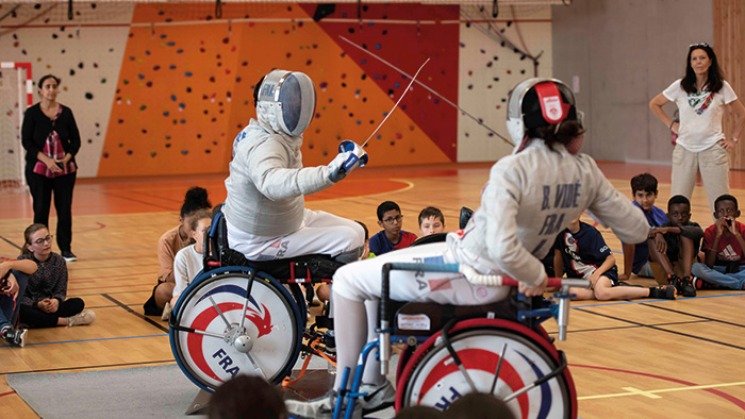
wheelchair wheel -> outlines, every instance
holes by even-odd
[[[299,315],[300,309],[285,288],[272,278],[259,273],[250,281],[250,269],[242,267],[224,267],[198,276],[182,294],[173,311],[169,334],[172,351],[179,367],[189,379],[202,389],[212,391],[225,381],[238,374],[262,375],[269,382],[277,384],[290,373],[299,355],[304,321]],[[246,298],[250,282],[250,298]]]
[[[559,353],[547,340],[537,333],[517,323],[496,319],[475,319],[459,322],[449,333],[451,345],[460,358],[477,391],[489,393],[493,385],[502,349],[506,347],[494,394],[503,400],[517,391],[556,370],[560,364]],[[456,365],[443,342],[440,331],[424,343],[409,360],[398,382],[396,409],[422,404],[446,410],[452,402],[463,395],[471,393],[472,389],[466,378]],[[575,388],[569,371],[565,368],[560,374],[513,398],[508,405],[518,418],[577,418],[577,405]]]

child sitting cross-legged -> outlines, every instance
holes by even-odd
[[[668,284],[674,285],[679,295],[690,297],[696,297],[696,289],[692,283],[692,265],[695,259],[704,233],[699,224],[691,221],[691,208],[689,199],[681,195],[675,195],[668,200],[667,211],[669,222],[653,230],[662,233],[665,240],[659,243],[663,246],[650,246],[650,252],[655,260],[658,260],[667,275]]]
[[[740,216],[737,199],[733,195],[725,194],[715,200],[715,223],[705,230],[702,249],[705,255],[705,263],[693,263],[692,272],[698,279],[719,287],[738,290],[745,289],[745,241],[743,237],[745,233],[745,225],[735,220]]]
[[[576,299],[583,300],[593,299],[602,300],[645,298],[675,299],[675,288],[671,285],[652,287],[619,286],[618,275],[615,258],[598,230],[589,224],[582,222],[578,218],[571,221],[567,229],[560,233],[557,237],[554,248],[554,269],[556,276],[561,276],[565,271],[568,278],[578,278],[590,280],[590,289],[578,288],[572,288],[571,292],[576,295]]]

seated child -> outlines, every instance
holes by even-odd
[[[20,320],[31,328],[42,328],[60,326],[81,326],[93,323],[97,317],[92,310],[84,310],[85,304],[81,298],[66,298],[68,282],[68,273],[65,260],[61,255],[51,251],[52,245],[52,237],[44,224],[31,224],[24,232],[24,245],[20,259],[26,259],[31,260],[37,264],[38,270],[29,277],[27,288],[23,296],[20,300]]]
[[[371,258],[376,256],[370,250],[370,241],[369,232],[367,227],[364,223],[360,221],[355,221],[363,228],[364,234],[364,246],[362,254],[360,257],[360,260]]]
[[[193,241],[189,227],[192,217],[197,211],[211,208],[211,203],[208,198],[208,193],[206,189],[199,187],[192,187],[186,192],[180,212],[179,224],[162,235],[158,242],[157,253],[160,269],[157,281],[150,297],[143,306],[146,315],[162,315],[164,310],[169,311],[165,307],[171,300],[175,283],[173,268],[175,255],[182,249],[190,245]]]
[[[432,234],[445,232],[445,223],[444,216],[440,209],[432,206],[424,208],[419,214],[418,219],[420,234],[420,238]]]
[[[696,297],[696,289],[692,286],[691,269],[699,248],[701,239],[703,235],[703,231],[698,223],[690,221],[691,214],[690,201],[682,195],[677,195],[670,198],[668,202],[668,214],[669,222],[655,231],[663,233],[665,248],[650,247],[650,251],[653,255],[653,259],[658,260],[667,274],[669,284],[674,285],[679,295],[687,297]]]
[[[181,294],[196,276],[203,268],[203,257],[205,233],[210,227],[212,215],[209,210],[203,209],[193,214],[190,218],[190,236],[196,243],[179,250],[174,259],[174,267],[173,267],[175,282],[172,298],[169,305],[167,304],[163,314],[163,320],[167,319],[171,311]]]
[[[469,393],[455,400],[450,406],[446,412],[447,417],[453,419],[517,419],[517,416],[510,409],[507,403],[492,394],[486,393]]]
[[[383,230],[371,237],[369,245],[370,252],[378,256],[391,251],[408,247],[417,239],[417,235],[402,230],[403,222],[403,217],[399,206],[395,202],[389,201],[385,201],[378,206],[377,210],[378,224]]]
[[[572,288],[571,292],[576,293],[576,299],[594,299],[601,300],[647,298],[675,299],[675,288],[671,285],[647,288],[630,286],[618,286],[618,273],[614,257],[599,231],[589,224],[582,222],[578,218],[571,221],[567,229],[557,236],[554,249],[554,271],[557,276],[561,276],[565,271],[568,278],[578,278],[590,280],[591,285],[590,289],[578,288]]]
[[[11,346],[24,347],[27,329],[23,328],[14,328],[20,307],[17,303],[18,297],[24,295],[28,280],[27,275],[35,273],[38,268],[36,264],[30,260],[12,260],[0,262],[0,336]]]
[[[743,251],[745,244],[743,237],[745,233],[745,225],[735,220],[740,216],[737,200],[734,196],[726,194],[717,198],[714,203],[715,211],[714,215],[716,222],[705,230],[702,246],[702,250],[705,254],[705,263],[693,263],[692,272],[698,279],[723,288],[739,290],[745,289],[745,255]]]
[[[664,249],[664,236],[653,228],[662,226],[668,222],[665,212],[654,205],[658,192],[658,181],[654,176],[648,173],[644,173],[631,178],[631,185],[633,196],[633,204],[642,210],[649,224],[652,228],[649,234],[649,240],[635,245],[623,243],[624,263],[624,273],[618,277],[620,281],[628,280],[632,272],[640,277],[657,279],[658,283],[667,283],[667,278],[656,278],[652,267],[649,249],[650,245]]]
[[[210,398],[208,419],[241,419],[245,418],[260,419],[287,419],[289,416],[282,397],[278,389],[260,377],[240,374],[219,386]]]

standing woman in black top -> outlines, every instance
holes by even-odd
[[[51,74],[41,77],[38,84],[41,101],[26,110],[22,128],[22,144],[26,152],[25,176],[33,199],[34,222],[48,226],[50,207],[53,194],[56,212],[58,217],[56,230],[57,242],[62,256],[69,262],[76,260],[76,256],[71,252],[72,230],[72,220],[71,207],[77,168],[75,157],[81,146],[80,135],[72,111],[56,101],[60,79]]]

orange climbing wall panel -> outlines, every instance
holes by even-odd
[[[221,22],[210,21],[215,5],[193,4],[188,15],[183,13],[182,4],[137,4],[124,56],[99,169],[98,176],[119,176],[225,172],[231,157],[232,139],[255,113],[252,101],[253,84],[273,67],[306,72],[315,81],[318,97],[315,119],[305,134],[303,152],[306,165],[326,164],[333,157],[340,141],[351,138],[361,144],[380,122],[403,92],[409,80],[396,71],[340,40],[339,35],[343,35],[412,74],[427,57],[432,59],[419,78],[445,97],[457,98],[457,78],[458,36],[457,25],[424,27],[386,24],[384,20],[416,14],[437,19],[457,17],[458,9],[451,6],[424,7],[417,6],[390,8],[386,5],[370,6],[367,17],[384,23],[362,26],[357,23],[314,22],[310,20],[316,5],[275,5],[257,4],[253,6],[225,4]],[[420,87],[415,87],[367,147],[371,166],[453,162],[456,154],[457,112]],[[349,16],[354,8],[339,5],[336,12],[339,17]]]

